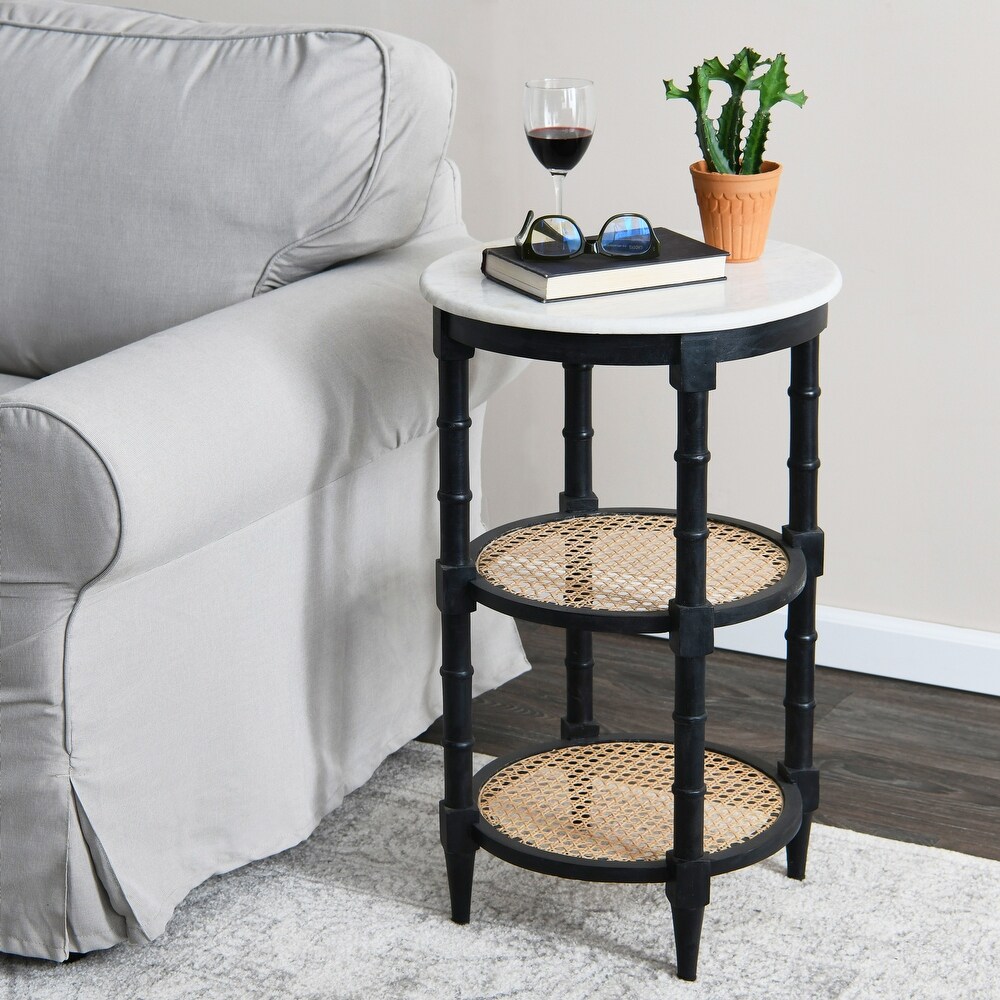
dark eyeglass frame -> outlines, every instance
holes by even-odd
[[[617,213],[609,218],[602,227],[597,237],[590,239],[585,237],[581,228],[576,221],[565,215],[546,215],[535,218],[533,211],[529,210],[521,229],[515,238],[514,243],[521,260],[568,260],[586,253],[599,254],[616,259],[639,260],[657,258],[660,252],[660,243],[650,222],[645,216],[635,212]],[[649,229],[650,237],[650,245],[646,250],[636,253],[619,253],[611,252],[601,246],[608,227],[618,219],[624,217],[641,219]],[[544,233],[546,223],[552,219],[557,219],[567,222],[575,228],[580,238],[580,246],[575,252],[538,254],[532,247],[530,237],[533,232]]]

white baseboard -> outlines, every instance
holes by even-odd
[[[817,611],[817,662],[824,666],[979,693],[1000,696],[1000,633],[962,628],[830,607],[818,606]],[[782,610],[756,620],[723,628],[716,632],[717,648],[780,658],[785,656],[784,630],[786,613]]]

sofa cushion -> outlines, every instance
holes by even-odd
[[[0,275],[0,370],[33,377],[68,367],[155,332],[342,262],[404,242],[419,226],[450,131],[453,89],[451,71],[429,48],[405,38],[353,28],[232,26],[122,9],[42,0],[0,0]]]

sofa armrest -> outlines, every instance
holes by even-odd
[[[186,554],[265,517],[436,427],[436,363],[432,353],[431,309],[418,292],[419,274],[433,259],[471,242],[461,225],[436,229],[401,247],[347,264],[168,330],[28,385],[3,398],[0,413],[6,421],[19,420],[23,434],[46,434],[57,421],[92,466],[95,455],[107,470],[110,500],[119,510],[101,516],[107,531],[120,522],[117,552],[97,586],[102,588]],[[473,362],[472,405],[477,405],[526,366],[524,361],[480,353]],[[7,469],[6,476],[31,475],[31,468]],[[31,454],[45,455],[44,446],[29,448]],[[28,411],[45,418],[24,421]]]

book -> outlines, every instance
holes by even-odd
[[[561,260],[521,260],[515,246],[489,247],[483,250],[482,271],[490,279],[543,302],[710,281],[724,280],[727,252],[665,228],[657,227],[655,231],[660,243],[660,254],[658,258],[635,260],[588,253]]]

